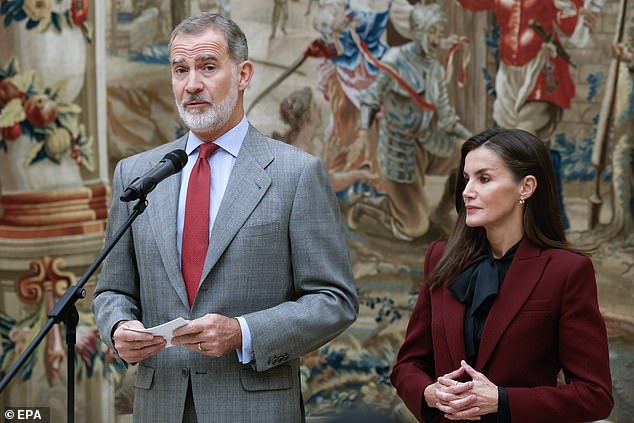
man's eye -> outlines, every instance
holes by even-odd
[[[215,66],[211,65],[205,65],[203,68],[205,71],[210,72],[214,70],[215,70]]]
[[[176,68],[172,71],[176,74],[183,74],[187,72],[188,71],[184,68]]]

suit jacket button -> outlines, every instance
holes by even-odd
[[[181,370],[181,372],[182,376],[186,378],[187,376],[188,378],[189,372],[188,368],[184,367]]]

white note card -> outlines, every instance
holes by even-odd
[[[172,332],[176,329],[188,324],[186,320],[180,317],[177,318],[163,324],[149,328],[143,329],[139,329],[135,328],[127,327],[127,329],[138,332],[145,333],[149,333],[155,336],[160,336],[166,339],[166,348],[173,346],[171,343],[172,336]]]

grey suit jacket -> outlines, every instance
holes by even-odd
[[[120,320],[139,319],[147,328],[180,317],[194,319],[209,313],[244,317],[250,328],[256,360],[254,366],[240,364],[234,352],[219,358],[211,358],[178,346],[170,348],[140,363],[135,384],[134,418],[136,422],[181,422],[189,377],[199,422],[295,422],[303,420],[299,373],[299,357],[331,340],[355,320],[358,308],[347,248],[341,235],[338,205],[323,165],[319,159],[293,147],[265,137],[251,126],[237,158],[213,228],[198,294],[190,310],[177,251],[176,222],[180,174],[166,178],[148,197],[149,206],[115,247],[105,262],[97,284],[93,305],[98,327],[104,341],[110,345],[113,327]],[[134,203],[121,203],[118,198],[128,184],[155,164],[169,151],[186,146],[183,138],[118,162],[113,180],[113,197],[107,235],[109,239],[131,212]]]

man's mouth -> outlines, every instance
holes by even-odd
[[[210,105],[210,103],[205,101],[191,101],[184,103],[185,108],[186,107],[197,107],[206,105]]]
[[[183,107],[199,107],[203,106],[210,105],[212,104],[211,99],[207,98],[203,96],[192,96],[188,98],[186,98],[183,102]]]

